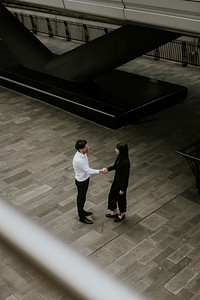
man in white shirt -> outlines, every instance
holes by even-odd
[[[88,212],[84,210],[84,205],[86,200],[86,196],[89,184],[89,179],[91,174],[97,174],[104,173],[104,169],[100,170],[90,168],[87,155],[89,148],[86,140],[78,140],[75,145],[75,148],[77,151],[73,159],[73,166],[75,174],[75,183],[77,187],[78,194],[77,195],[77,208],[79,217],[79,221],[86,224],[94,224],[92,223],[94,222],[87,218],[87,216],[92,215],[92,212]]]

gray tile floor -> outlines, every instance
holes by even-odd
[[[164,61],[156,61],[148,57],[141,57],[121,67],[121,69],[138,74],[187,86],[188,90],[188,98],[184,101],[131,125],[114,131],[10,90],[0,87],[0,196],[33,220],[48,229],[89,259],[123,282],[149,299],[156,300],[200,300],[200,197],[195,187],[195,182],[192,172],[184,159],[176,153],[177,149],[189,144],[200,137],[200,68],[190,66],[183,68],[180,64]],[[128,193],[128,209],[125,222],[117,223],[105,218],[108,192],[113,178],[113,173],[92,176],[89,189],[86,208],[93,211],[94,225],[84,225],[78,221],[75,202],[76,190],[74,183],[74,175],[71,163],[74,152],[75,141],[80,138],[86,138],[90,147],[89,158],[91,167],[98,168],[109,166],[115,159],[115,144],[122,141],[128,143],[130,149],[131,171]],[[3,244],[0,244],[0,300],[50,300],[67,299],[63,292],[57,289],[31,265],[22,258],[20,258]],[[55,53],[65,52],[79,44],[42,36],[38,37]]]

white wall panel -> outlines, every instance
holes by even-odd
[[[74,0],[76,1],[70,0],[64,0],[64,2],[66,10],[71,11],[99,16],[121,20],[125,19],[124,18],[123,11],[123,6],[121,0],[112,1],[112,0],[107,1],[101,0],[103,1],[93,0],[95,1],[87,0]]]

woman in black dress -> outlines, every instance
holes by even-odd
[[[108,197],[108,208],[111,212],[105,215],[109,218],[114,218],[114,222],[118,222],[124,219],[127,206],[126,192],[127,192],[128,183],[130,171],[130,164],[128,152],[128,145],[125,143],[118,143],[115,150],[117,157],[115,163],[111,166],[106,169],[107,172],[114,170],[115,170],[114,180],[113,180],[110,191]],[[117,209],[118,206],[118,211]],[[119,214],[118,212],[119,209]]]

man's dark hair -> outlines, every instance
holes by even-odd
[[[87,143],[87,141],[85,140],[78,140],[75,145],[75,149],[79,151],[79,149],[83,149]]]

